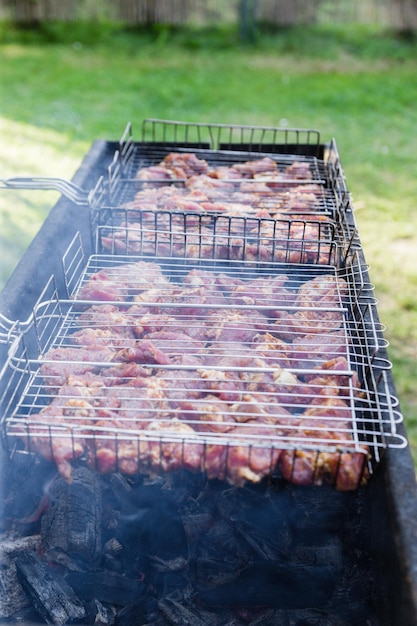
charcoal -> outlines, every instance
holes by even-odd
[[[212,608],[208,609],[205,609],[198,605],[198,617],[203,621],[206,626],[241,626],[242,622],[236,618],[236,611],[222,608],[217,610]],[[194,604],[193,610],[196,611],[196,605]]]
[[[26,553],[17,557],[16,562],[17,577],[20,583],[36,609],[46,622],[59,625],[81,622],[85,617],[85,609],[80,600],[61,574],[56,569],[49,567],[34,553]]]
[[[299,487],[291,490],[293,501],[292,505],[288,509],[291,513],[290,524],[296,537],[305,543],[309,542],[314,544],[321,540],[320,538],[340,532],[344,520],[346,519],[351,493],[338,492],[331,488],[323,485],[318,487]]]
[[[1,464],[0,469],[3,483],[8,492],[8,497],[0,499],[0,525],[4,526],[12,521],[18,524],[22,534],[39,532],[41,517],[46,505],[45,491],[56,472],[55,466],[41,459],[34,459],[25,455],[16,455],[15,462],[11,464]]]
[[[186,535],[189,544],[194,542],[198,540],[201,535],[208,530],[214,521],[212,514],[208,512],[202,512],[198,513],[191,513],[186,515],[182,515],[181,518]]]
[[[101,554],[101,526],[102,504],[100,483],[95,473],[84,467],[80,467],[73,470],[73,481],[69,483],[59,476],[52,484],[49,491],[50,507],[43,517],[42,524],[43,548],[50,558],[59,559],[58,553],[61,552],[83,563],[93,565],[97,563]]]
[[[85,624],[93,624],[96,626],[113,626],[115,623],[115,615],[116,613],[114,608],[110,606],[106,606],[102,603],[96,599],[89,602],[85,604],[86,612]]]
[[[158,602],[158,606],[161,612],[166,619],[168,623],[174,626],[207,626],[207,622],[198,617],[196,613],[185,606],[181,603],[171,598],[164,598]]]
[[[304,563],[310,565],[316,565],[320,566],[329,565],[334,567],[339,570],[343,567],[343,547],[340,538],[336,536],[328,536],[325,542],[316,545],[308,544],[307,545],[301,544],[295,545],[292,551],[292,560]]]
[[[219,556],[217,559],[211,558],[199,558],[195,559],[193,570],[196,583],[201,585],[212,586],[218,586],[233,580],[237,578],[242,568],[242,563],[236,560],[232,561],[228,559],[226,561]]]
[[[184,570],[188,566],[188,561],[181,556],[177,557],[173,559],[162,559],[156,556],[150,557],[149,561],[151,565],[156,571],[161,572],[176,572]]]
[[[351,626],[359,626],[365,622],[368,615],[370,615],[374,581],[369,575],[366,570],[352,563],[350,567],[346,567],[344,574],[339,580],[331,601],[330,606],[333,612],[343,618],[348,619]]]
[[[164,477],[163,483],[159,484],[164,495],[175,507],[184,511],[195,511],[195,506],[196,502],[204,491],[207,485],[206,477],[201,473],[192,473],[180,470]]]
[[[118,540],[114,537],[110,537],[106,542],[103,547],[102,559],[101,564],[103,568],[120,573],[123,573],[123,557],[124,559],[123,547]]]
[[[126,606],[140,597],[145,591],[145,586],[141,582],[133,580],[116,573],[103,570],[98,572],[71,572],[67,574],[65,578],[68,583],[75,591],[80,598],[84,600],[96,600],[122,606]]]
[[[103,509],[102,512],[102,529],[103,535],[109,532],[109,536],[104,536],[104,542],[109,538],[113,538],[114,530],[117,528],[119,520],[119,512],[123,502],[132,488],[130,484],[123,475],[117,473],[101,476]]]
[[[115,624],[118,626],[142,626],[146,624],[153,624],[162,619],[164,624],[166,623],[159,612],[156,599],[149,592],[130,604],[118,610],[116,614]]]
[[[116,498],[120,499],[120,495],[127,494],[131,491],[131,486],[127,480],[126,477],[119,473],[114,472],[105,477],[106,479],[106,484],[109,488],[114,494]]]
[[[346,622],[334,614],[330,614],[327,610],[305,609],[304,610],[288,611],[286,616],[287,622],[285,622],[286,626],[351,626],[351,623]]]
[[[20,609],[16,611],[9,615],[7,619],[1,619],[0,622],[2,624],[18,624],[21,626],[36,626],[41,624],[44,625],[45,621],[35,608],[31,605]]]
[[[154,557],[149,559],[149,567],[148,574],[146,578],[152,582],[152,587],[156,590],[160,597],[164,596],[173,592],[177,592],[186,593],[189,588],[189,582],[188,561],[184,561],[181,557],[170,561],[164,561]]]
[[[169,478],[124,477],[118,474],[101,476],[79,467],[74,469],[74,481],[70,486],[61,479],[54,480],[46,492],[50,500],[50,510],[41,513],[43,538],[36,536],[30,542],[16,543],[11,533],[2,546],[14,555],[7,569],[14,569],[15,557],[44,547],[42,565],[50,571],[45,561],[53,560],[52,581],[63,572],[64,583],[86,612],[81,622],[101,626],[165,626],[193,624],[212,626],[376,626],[380,623],[373,618],[372,603],[375,582],[369,574],[366,546],[351,556],[349,545],[358,546],[354,526],[346,512],[356,513],[348,496],[323,489],[285,486],[268,481],[248,487],[232,488],[223,481],[203,481],[200,477],[172,474]],[[37,613],[38,600],[28,607],[28,598],[14,579],[23,600],[3,615],[8,621],[37,623],[53,620],[44,613]],[[23,518],[31,524],[17,527],[37,530],[30,513]],[[75,610],[70,609],[64,623],[79,620]],[[51,584],[46,577],[46,596]]]
[[[217,587],[205,588],[199,587],[196,598],[204,605],[233,607],[246,606],[261,606],[286,609],[301,608],[315,608],[324,606],[330,599],[333,593],[335,584],[335,569],[330,567],[314,567],[283,562],[262,561],[252,563],[240,571],[239,575],[233,580]]]
[[[15,560],[17,556],[36,549],[40,540],[40,536],[36,535],[25,537],[16,536],[16,532],[8,531],[7,533],[3,533],[0,538],[0,623],[28,606],[28,599],[18,582],[15,565]]]
[[[255,554],[251,546],[244,540],[236,534],[235,529],[233,525],[224,520],[220,519],[214,523],[210,529],[206,533],[202,535],[201,539],[197,546],[197,557],[210,557],[216,559],[220,556],[225,560],[234,560],[238,559],[243,563],[247,562],[255,558]]]
[[[245,622],[249,626],[290,626],[290,624],[287,611],[279,609],[258,609],[256,616],[250,616],[245,613]]]
[[[157,557],[165,561],[171,561],[182,557],[185,561],[188,557],[188,544],[181,518],[177,509],[169,500],[159,486],[140,486],[131,490],[124,501],[120,511],[119,522],[115,534],[131,563],[136,561],[135,572],[145,567],[149,557]]]
[[[162,573],[158,572],[150,572],[149,579],[151,581],[152,587],[160,598],[170,595],[187,595],[190,590],[190,585],[189,576],[187,571],[181,572],[168,572],[170,571]]]
[[[247,488],[229,489],[222,492],[217,500],[217,505],[223,517],[235,526],[236,530],[252,548],[259,558],[276,559],[287,554],[292,540],[290,529],[285,512],[275,506],[273,501],[263,494]]]

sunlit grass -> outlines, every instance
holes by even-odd
[[[88,149],[88,143],[72,142],[64,134],[21,122],[0,118],[0,170],[2,179],[18,176],[45,176],[49,175],[70,179],[76,171],[83,153]],[[59,197],[57,193],[52,191],[31,191],[0,189],[0,283],[3,285],[46,217],[50,209]]]

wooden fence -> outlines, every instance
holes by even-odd
[[[402,29],[413,30],[417,29],[417,0],[169,0],[0,0],[0,18],[26,23],[54,20],[74,21],[79,20],[108,20],[131,24],[161,24],[184,25],[193,24],[206,25],[239,22],[247,15],[258,21],[278,25],[286,25],[320,23],[342,23],[351,22],[376,24]]]

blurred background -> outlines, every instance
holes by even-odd
[[[0,0],[0,178],[25,175],[71,178],[95,139],[119,140],[128,121],[139,136],[142,119],[149,117],[186,121],[310,128],[320,130],[322,143],[335,137],[352,197],[361,236],[389,345],[389,354],[413,453],[417,464],[417,106],[417,0],[170,0]],[[0,190],[0,290],[59,196],[54,192]]]

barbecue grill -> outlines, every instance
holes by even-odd
[[[91,190],[59,201],[3,292],[2,348],[5,365],[1,372],[5,463],[13,464],[20,457],[54,459],[66,479],[85,464],[96,474],[111,473],[131,476],[204,471],[210,481],[224,481],[241,490],[248,480],[255,490],[270,481],[287,484],[292,489],[321,489],[328,499],[344,489],[364,534],[357,542],[373,561],[369,571],[375,579],[374,595],[383,608],[370,611],[382,624],[415,622],[414,531],[406,521],[416,508],[414,474],[373,293],[335,141],[322,145],[317,131],[294,131],[218,125],[188,124],[149,120],[144,123],[142,141],[134,142],[130,124],[119,143],[95,142],[75,178],[76,190]],[[172,153],[193,154],[224,172],[239,163],[241,174],[247,162],[267,158],[275,163],[280,174],[261,176],[256,198],[253,181],[235,177],[223,197],[209,198],[211,210],[185,209],[178,199],[187,197],[186,180],[178,175],[168,183],[179,192],[176,203],[151,209],[140,204],[150,189],[166,187],[165,181],[140,176]],[[283,205],[296,188],[314,184],[313,207]],[[269,213],[243,215],[227,214],[244,182],[251,210]],[[27,288],[29,269],[59,235],[59,241],[49,260]],[[152,299],[148,284],[139,288],[125,279],[132,267],[159,286],[158,298]],[[281,173],[296,160],[312,178],[284,178]],[[119,288],[115,296],[91,291],[105,275]],[[109,341],[91,360],[91,336],[106,335]],[[86,372],[94,389],[78,403],[75,388],[82,386]],[[91,313],[104,305],[108,314],[120,315],[116,324]],[[315,327],[306,343],[304,331],[309,314]],[[68,385],[57,362],[78,380]],[[336,386],[339,403],[337,411],[329,401]],[[74,367],[87,360],[87,372]],[[329,283],[334,286],[331,299],[327,299]],[[295,604],[278,610],[299,610]],[[322,347],[323,335],[333,340]],[[299,417],[309,410],[310,421]],[[104,385],[115,393],[102,394]],[[74,201],[86,204],[80,211]],[[264,291],[272,283],[277,289]],[[65,447],[63,457],[56,450]]]

